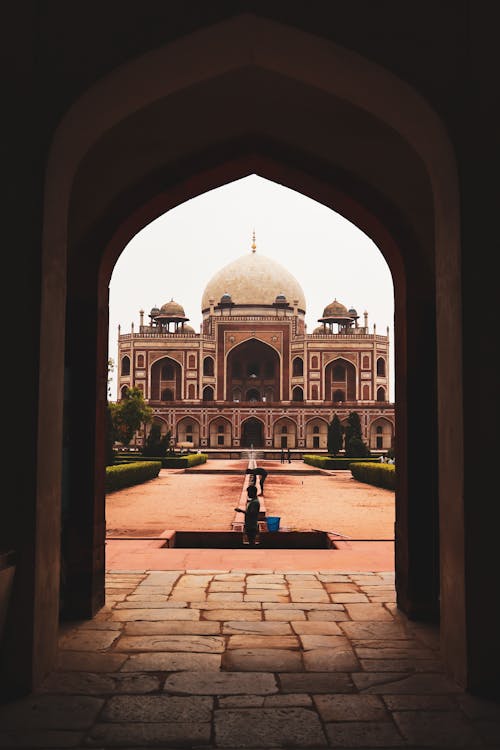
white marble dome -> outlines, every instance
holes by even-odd
[[[298,300],[298,308],[305,312],[306,306],[304,293],[299,283],[287,269],[276,261],[257,252],[251,252],[238,258],[225,266],[213,276],[206,286],[202,298],[202,310],[209,308],[211,298],[217,306],[224,295],[230,295],[232,302],[235,306],[244,305],[260,305],[271,306],[279,295],[284,295],[288,303],[293,306],[294,300]]]

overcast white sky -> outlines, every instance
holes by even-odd
[[[137,332],[140,308],[145,310],[145,323],[149,322],[147,315],[153,306],[160,306],[172,298],[183,306],[190,324],[198,333],[201,322],[201,299],[204,288],[212,276],[225,265],[250,251],[252,233],[255,228],[257,251],[282,264],[297,278],[305,294],[307,331],[311,334],[325,307],[335,298],[348,307],[355,307],[361,317],[359,322],[363,326],[363,312],[367,310],[370,332],[375,322],[378,334],[385,335],[388,325],[391,343],[390,398],[394,399],[394,362],[393,335],[394,297],[392,276],[385,260],[375,244],[360,230],[337,213],[301,194],[260,177],[253,175],[203,194],[169,211],[144,228],[125,247],[114,268],[110,283],[110,318],[109,357],[117,362],[117,327],[121,324],[121,333],[129,333],[132,320]],[[116,400],[116,381],[111,379],[111,399]]]

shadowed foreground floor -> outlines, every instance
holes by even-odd
[[[59,669],[48,677],[38,694],[0,706],[0,748],[113,748],[260,748],[281,747],[310,748],[455,748],[500,747],[500,704],[471,697],[445,678],[440,660],[438,631],[432,626],[409,622],[394,606],[393,572],[285,571],[273,569],[256,571],[228,570],[154,570],[114,571],[107,576],[107,605],[93,620],[64,626],[61,632]]]

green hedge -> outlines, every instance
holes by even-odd
[[[305,463],[319,468],[326,469],[348,470],[352,463],[362,462],[371,463],[371,462],[375,463],[380,460],[377,458],[356,458],[336,457],[311,454],[305,454],[302,459]]]
[[[162,468],[188,468],[196,465],[206,463],[208,456],[205,454],[186,454],[182,456],[145,457],[141,455],[120,454],[116,454],[115,461],[117,465],[126,465],[133,463],[149,462],[151,461],[160,462]]]
[[[133,463],[125,463],[106,467],[105,489],[109,492],[142,483],[158,476],[161,466],[161,461],[137,461]]]
[[[350,467],[352,475],[356,480],[387,489],[395,490],[396,477],[394,464],[360,462],[351,463]]]

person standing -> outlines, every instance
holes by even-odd
[[[287,450],[287,457],[288,463],[291,463],[291,452],[289,447]]]
[[[234,511],[245,514],[244,529],[245,533],[246,533],[249,545],[254,546],[258,530],[258,520],[260,509],[260,503],[257,497],[257,488],[255,484],[249,484],[247,488],[247,502],[246,509],[235,508]]]
[[[283,447],[281,450],[280,458],[280,462],[282,465],[285,461],[285,455]]]

